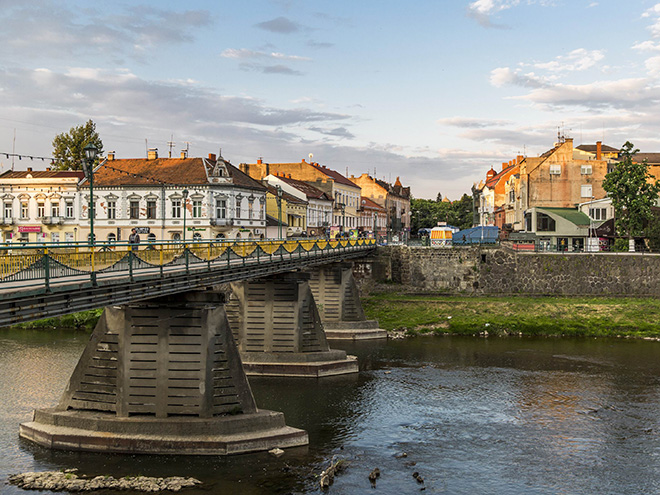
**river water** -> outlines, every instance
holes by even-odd
[[[74,468],[91,475],[193,476],[204,482],[202,487],[185,491],[190,494],[262,494],[319,493],[318,475],[333,458],[344,459],[347,466],[330,488],[330,494],[378,493],[383,494],[433,493],[452,494],[660,494],[660,342],[630,340],[428,337],[344,347],[360,357],[360,375],[318,380],[288,379],[249,379],[260,408],[284,411],[287,424],[309,431],[310,447],[289,450],[279,459],[263,453],[226,457],[129,456],[50,451],[18,439],[18,424],[30,419],[32,409],[54,405],[63,389],[86,342],[88,336],[64,332],[2,331],[0,335],[0,493],[16,494],[25,492],[6,484],[7,475],[23,471]],[[376,467],[381,471],[374,493],[367,476]],[[412,477],[415,471],[425,480],[421,484]]]

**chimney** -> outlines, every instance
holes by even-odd
[[[524,157],[523,155],[517,155],[516,160],[516,164],[520,164],[522,161]]]
[[[291,179],[292,178],[291,174],[288,174],[288,178]]]
[[[506,169],[509,164],[509,162],[502,162],[502,170]]]
[[[27,167],[27,172],[32,172],[33,170],[33,168],[31,167]]]
[[[302,163],[306,163],[305,159],[303,157],[302,162]]]
[[[261,157],[257,159],[257,164],[262,164],[262,159]]]
[[[110,161],[114,161],[115,159],[115,151],[110,151],[109,153],[108,151],[107,160]]]
[[[215,162],[216,160],[216,155],[212,153],[209,153],[208,156],[209,161],[211,161]]]
[[[187,159],[188,157],[188,151],[186,150],[181,150],[180,158],[183,159]]]
[[[148,150],[148,154],[147,159],[149,160],[153,160],[158,159],[158,149],[156,148],[151,148],[149,149]]]
[[[602,143],[601,141],[597,141],[596,144],[596,160],[601,160],[602,158]]]

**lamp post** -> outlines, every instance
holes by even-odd
[[[182,191],[183,201],[183,239],[182,239],[184,246],[184,250],[185,248],[186,234],[186,217],[187,203],[187,199],[189,192],[186,188]]]
[[[90,143],[84,147],[85,158],[83,161],[83,170],[85,175],[89,182],[90,193],[89,200],[89,210],[88,212],[90,224],[90,235],[88,243],[93,250],[95,242],[94,229],[94,221],[95,213],[94,208],[93,185],[93,175],[94,165],[98,150],[94,145]]]
[[[341,214],[342,212],[341,221],[341,226],[340,237],[342,236],[345,230],[345,204],[342,203],[341,208]]]
[[[377,212],[374,212],[373,215],[373,238],[376,239],[377,239]]]
[[[276,186],[277,195],[276,202],[277,202],[278,210],[278,239],[281,240],[282,238],[282,209],[281,205],[282,201],[282,189],[280,185]]]

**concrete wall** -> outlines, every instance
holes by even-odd
[[[590,254],[586,253],[564,254],[518,253],[506,248],[430,248],[422,247],[390,246],[379,248],[373,260],[372,276],[376,282],[401,284],[408,290],[419,292],[441,292],[473,294],[595,295],[610,296],[660,296],[660,255],[611,253]]]

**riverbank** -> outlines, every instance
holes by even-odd
[[[95,326],[104,309],[100,308],[92,310],[69,314],[60,317],[43,319],[19,324],[9,328],[20,330],[28,330],[32,329],[41,330],[72,330],[86,332],[91,332]]]
[[[364,309],[368,319],[378,319],[380,327],[389,331],[412,335],[433,333],[444,334],[503,336],[511,335],[542,336],[660,338],[660,300],[649,298],[528,297],[523,296],[503,297],[468,297],[441,295],[418,295],[389,293],[371,293],[362,299]]]

